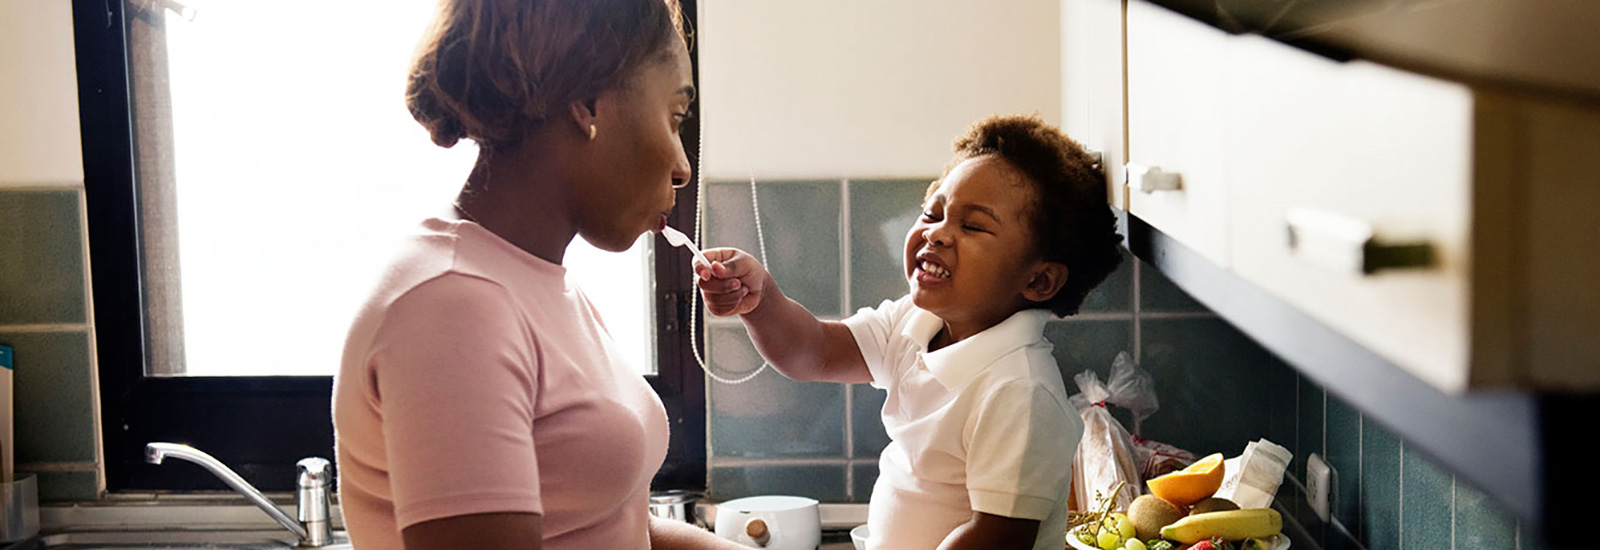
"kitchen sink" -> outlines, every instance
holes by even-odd
[[[282,530],[112,530],[78,531],[48,534],[8,546],[2,550],[182,550],[207,549],[256,550],[286,550],[298,548],[292,535]],[[335,545],[320,547],[330,550],[350,550],[351,546],[343,532],[335,532]]]

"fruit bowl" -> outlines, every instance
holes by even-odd
[[[1079,550],[1102,550],[1095,546],[1086,544],[1077,538],[1077,531],[1088,526],[1086,525],[1075,528],[1069,532],[1066,541],[1070,547]],[[1264,539],[1272,550],[1285,550],[1291,547],[1290,538],[1280,533]]]

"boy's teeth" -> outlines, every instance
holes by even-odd
[[[930,262],[925,261],[921,263],[921,267],[924,271],[939,277],[942,278],[947,278],[951,275],[947,270],[937,265]]]

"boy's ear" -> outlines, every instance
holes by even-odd
[[[1033,276],[1023,290],[1023,297],[1034,302],[1043,302],[1052,299],[1064,285],[1068,276],[1068,269],[1064,264],[1057,262],[1041,261],[1035,269]]]

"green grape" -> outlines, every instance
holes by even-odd
[[[1089,529],[1086,527],[1084,528],[1080,528],[1077,532],[1077,538],[1086,545],[1093,546],[1097,546],[1097,541],[1095,535],[1091,533]]]
[[[1119,550],[1123,544],[1123,538],[1113,532],[1107,531],[1099,534],[1097,539],[1099,548],[1103,550]]]
[[[1148,550],[1145,544],[1140,541],[1136,538],[1128,538],[1124,546],[1125,550]]]
[[[1116,530],[1124,539],[1131,539],[1135,537],[1136,533],[1136,529],[1134,525],[1127,516],[1120,514],[1115,514]]]

